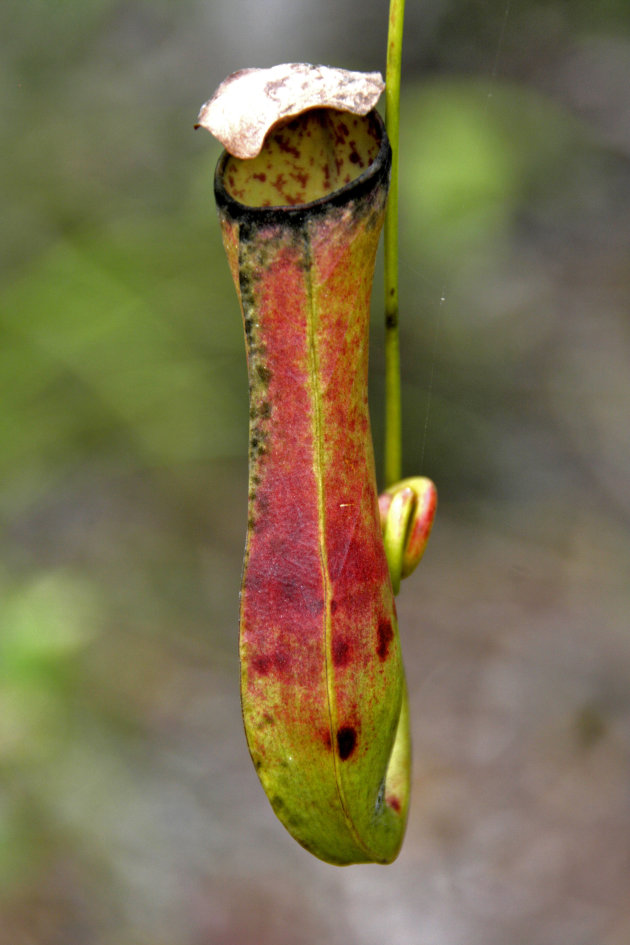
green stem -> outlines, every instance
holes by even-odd
[[[400,83],[404,10],[405,0],[390,0],[386,80],[386,127],[392,150],[392,164],[390,188],[384,230],[385,282],[385,482],[387,488],[400,479],[402,474],[402,442],[401,397],[398,309],[398,160],[399,138]]]

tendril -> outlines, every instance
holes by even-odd
[[[384,543],[394,594],[398,595],[401,579],[410,575],[416,568],[424,553],[432,527],[437,507],[437,491],[433,482],[425,477],[412,477],[400,481],[383,492],[379,497],[379,510]]]

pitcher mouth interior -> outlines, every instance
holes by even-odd
[[[219,206],[237,216],[242,212],[297,211],[301,212],[340,202],[370,186],[376,177],[389,173],[391,152],[383,121],[375,109],[364,117],[327,108],[311,110],[274,128],[267,136],[260,154],[253,159],[239,159],[225,152],[219,160],[215,175],[215,194]]]

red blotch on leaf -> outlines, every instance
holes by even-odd
[[[252,667],[259,675],[266,676],[268,675],[272,667],[272,661],[269,656],[261,655],[253,658],[251,663]]]
[[[349,644],[346,640],[335,638],[332,644],[332,649],[333,661],[336,666],[342,667],[347,665],[350,660],[351,652],[351,648]]]

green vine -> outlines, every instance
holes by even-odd
[[[385,483],[388,488],[400,479],[402,474],[402,437],[398,285],[398,162],[399,138],[400,85],[403,27],[405,0],[390,0],[386,76],[386,127],[392,150],[392,164],[390,188],[384,228],[385,281]]]

